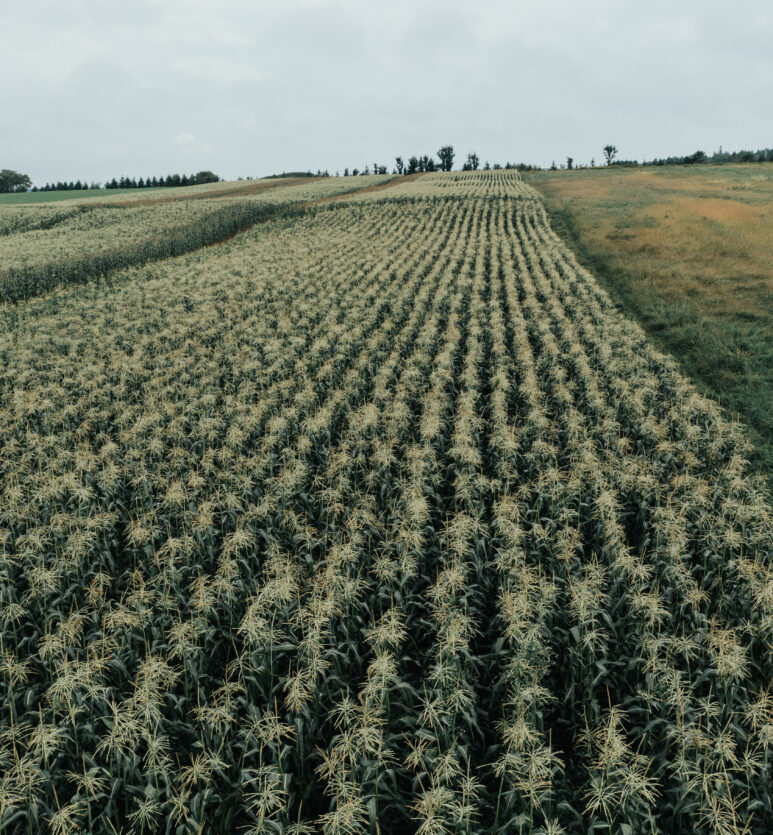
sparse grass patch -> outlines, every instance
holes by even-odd
[[[138,194],[138,189],[115,189],[107,191],[103,189],[85,189],[87,190],[48,191],[2,194],[0,196],[0,205],[23,205],[41,203],[58,202],[70,200],[79,200],[86,198],[102,197],[130,193]],[[166,190],[159,188],[141,189],[141,194],[150,193],[155,193]]]

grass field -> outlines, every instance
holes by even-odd
[[[0,205],[23,205],[85,199],[95,197],[101,197],[132,193],[136,195],[141,194],[162,192],[166,190],[162,188],[139,189],[112,189],[107,191],[103,189],[91,189],[72,191],[30,192],[22,193],[0,194]]]
[[[3,833],[228,833],[419,835],[768,835],[773,829],[773,521],[765,492],[746,466],[746,438],[617,307],[551,229],[540,195],[510,170],[374,180],[350,195],[328,180],[283,190],[276,210],[234,235],[216,225],[225,200],[100,209],[65,217],[42,209],[46,246],[25,250],[28,294],[0,304],[0,822]],[[163,255],[164,235],[149,236],[157,210],[189,233],[208,211],[217,246],[186,237],[183,255]],[[49,272],[60,227],[84,232],[67,273]],[[90,278],[80,271],[136,223],[141,234]],[[4,219],[9,252],[24,249],[26,217]],[[131,262],[147,242],[152,258]],[[234,203],[247,213],[255,194]]]
[[[529,174],[527,179],[543,193],[553,225],[623,308],[641,323],[654,342],[675,356],[686,374],[748,427],[755,449],[751,459],[773,485],[773,166],[762,164],[541,172]]]

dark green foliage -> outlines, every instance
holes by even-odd
[[[0,172],[0,193],[25,192],[30,188],[32,184],[29,176],[9,169],[2,169]]]
[[[478,155],[474,152],[469,152],[466,161],[461,169],[464,171],[471,171],[478,170],[480,163]]]
[[[607,144],[603,149],[605,159],[607,166],[610,166],[614,160],[617,154],[617,147],[611,144]]]
[[[442,147],[438,150],[437,155],[440,161],[440,170],[447,172],[451,171],[453,167],[454,151],[453,146],[447,145]]]

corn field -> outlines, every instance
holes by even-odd
[[[298,214],[313,202],[341,196],[353,189],[348,178],[326,178],[308,183],[286,186],[280,181],[257,193],[206,201],[206,190],[198,198],[181,201],[173,195],[164,199],[139,200],[133,195],[121,195],[132,200],[105,204],[101,198],[75,203],[64,209],[49,206],[0,210],[0,302],[14,302],[47,292],[60,285],[96,280],[118,269],[176,256],[214,244],[249,227],[278,215]],[[382,176],[357,177],[359,189],[387,183],[391,178]],[[248,184],[236,189],[246,192]]]
[[[773,831],[773,575],[773,521],[760,481],[747,471],[744,435],[626,320],[550,229],[540,198],[512,171],[434,175],[269,221],[216,246],[112,272],[110,282],[92,281],[0,307],[0,824],[2,833],[411,833],[587,834],[706,833],[762,835]]]

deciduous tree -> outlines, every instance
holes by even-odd
[[[463,166],[463,170],[467,171],[474,170],[478,170],[479,166],[479,158],[476,152],[471,152],[467,154],[467,159]]]
[[[32,185],[31,180],[29,176],[10,169],[2,169],[0,172],[0,192],[4,193],[15,192],[26,192]]]
[[[451,171],[453,166],[454,152],[453,146],[447,145],[442,147],[438,150],[437,155],[440,160],[440,171]]]

